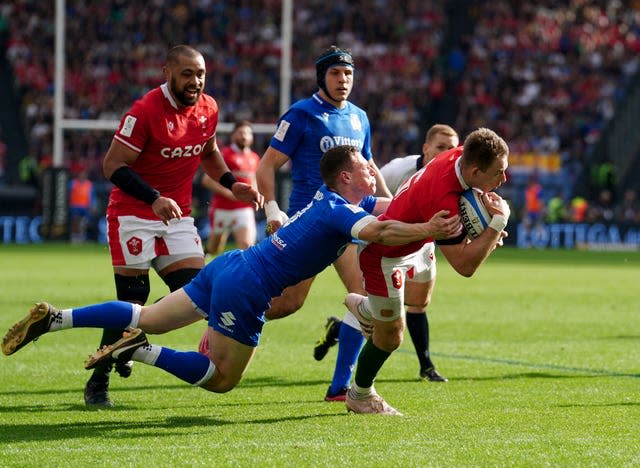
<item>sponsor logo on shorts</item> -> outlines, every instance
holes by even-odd
[[[126,242],[127,248],[130,254],[135,256],[140,254],[142,251],[142,242],[140,238],[136,237],[132,237]]]
[[[220,317],[219,326],[227,331],[232,332],[235,324],[236,318],[234,314],[231,311],[221,312]]]

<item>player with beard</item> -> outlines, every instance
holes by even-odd
[[[146,303],[150,292],[149,269],[153,267],[171,291],[176,291],[189,282],[204,267],[204,253],[191,213],[192,189],[193,178],[200,164],[209,176],[231,191],[237,199],[251,203],[256,209],[262,206],[263,198],[252,186],[237,181],[225,163],[216,143],[216,131],[218,120],[218,106],[214,98],[204,93],[206,71],[203,55],[189,46],[178,45],[168,51],[163,72],[167,81],[137,100],[123,117],[103,161],[103,174],[115,185],[110,195],[107,210],[108,240],[114,274],[117,299],[141,305]],[[113,407],[108,393],[109,377],[113,362],[107,360],[96,367],[85,387],[84,398],[88,406]],[[99,348],[113,343],[122,337],[122,328],[105,328]],[[130,363],[116,362],[116,370],[123,378],[131,374]]]

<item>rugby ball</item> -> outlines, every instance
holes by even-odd
[[[478,237],[487,227],[492,218],[488,212],[482,200],[482,192],[474,189],[468,189],[461,194],[459,202],[460,217],[469,238],[474,239]]]

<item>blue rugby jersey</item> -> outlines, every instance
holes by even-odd
[[[319,167],[322,155],[330,148],[341,145],[351,145],[359,148],[366,161],[372,159],[370,136],[370,124],[366,112],[350,102],[342,109],[337,108],[320,97],[316,92],[312,97],[296,102],[280,119],[275,133],[269,145],[287,155],[291,161],[291,172],[293,187],[290,196],[287,214],[291,216],[308,204],[322,183]]]
[[[272,235],[243,252],[246,262],[257,274],[273,296],[279,296],[285,287],[292,285],[317,274],[335,261],[353,239],[352,228],[376,220],[370,214],[376,205],[376,197],[368,196],[357,206],[351,204],[341,196],[322,185],[316,192],[311,202],[307,206],[291,217],[287,223]]]

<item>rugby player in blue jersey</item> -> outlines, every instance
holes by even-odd
[[[121,301],[114,301],[70,309],[58,309],[45,302],[37,303],[24,318],[11,327],[2,340],[3,354],[10,355],[46,333],[72,328],[118,328],[127,329],[122,339],[93,353],[84,364],[88,370],[110,359],[120,362],[132,360],[158,367],[193,385],[218,393],[230,391],[239,382],[256,350],[271,298],[279,296],[285,288],[317,274],[333,262],[353,239],[392,245],[400,245],[427,238],[449,238],[462,231],[459,216],[447,217],[448,211],[440,211],[427,223],[409,224],[398,221],[379,221],[374,215],[385,211],[390,199],[373,197],[376,187],[374,171],[356,146],[339,146],[326,152],[319,164],[324,184],[317,189],[311,201],[274,234],[246,250],[233,250],[214,259],[186,286],[147,306]],[[149,343],[145,334],[161,334],[196,322],[204,318],[208,320],[209,355],[193,351],[179,351]]]
[[[324,152],[335,146],[348,144],[358,148],[375,174],[378,195],[392,197],[372,157],[370,142],[370,124],[366,112],[348,100],[354,84],[355,67],[351,52],[332,46],[319,56],[315,63],[318,89],[312,96],[294,103],[279,119],[276,131],[260,162],[257,174],[258,188],[265,198],[265,211],[267,219],[267,233],[275,232],[289,216],[308,204],[322,182],[319,166],[319,162]],[[340,322],[331,317],[327,324],[336,337],[318,344],[314,351],[315,359],[321,359],[338,337],[347,356],[357,355],[362,342],[358,320],[347,310],[343,323],[347,326],[340,326]],[[273,299],[270,310],[266,314],[267,319],[277,319],[293,313],[302,307],[314,280],[312,275],[299,283],[284,290],[282,295]],[[333,264],[348,292],[365,294],[362,284],[362,274],[358,267],[355,244],[351,244]],[[292,186],[287,214],[282,212],[276,200],[275,174],[286,162],[290,163]]]

